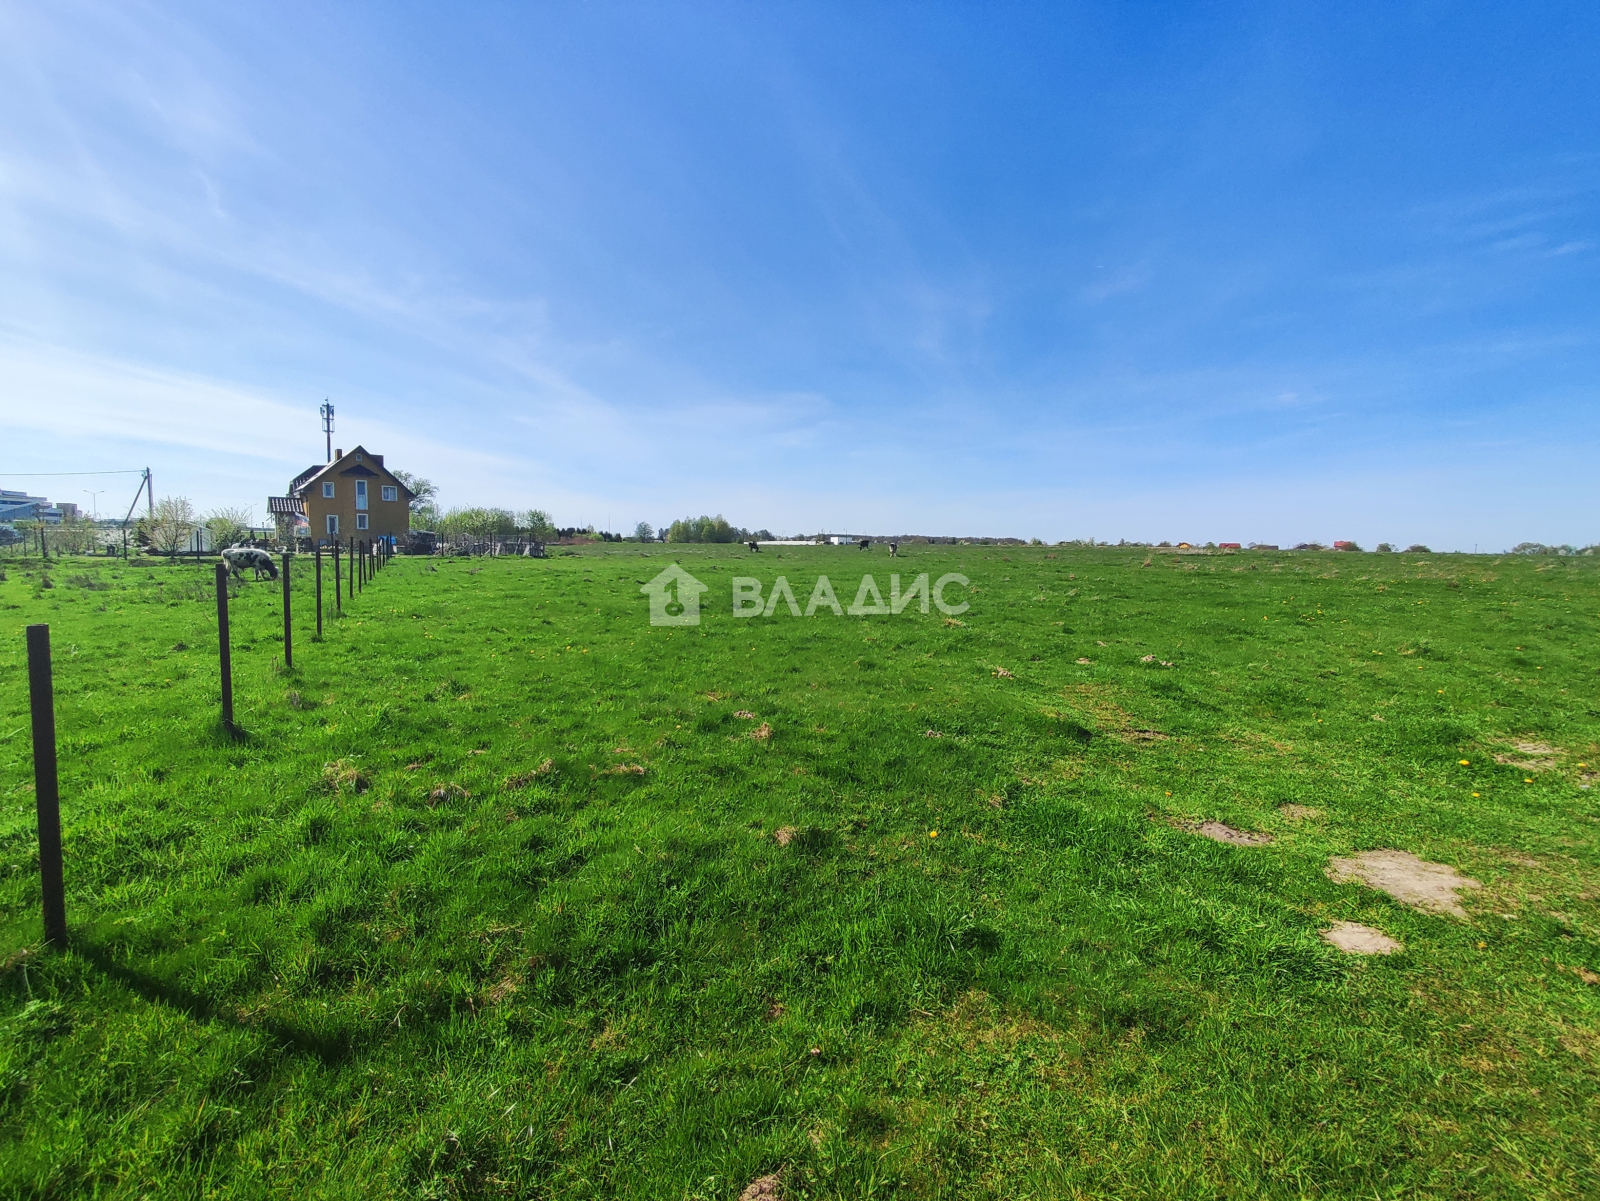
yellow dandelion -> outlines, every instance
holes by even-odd
[[[1532,783],[1532,782],[1531,778],[1525,778],[1524,782],[1527,783]]]
[[[938,838],[938,830],[929,830],[929,838]]]
[[[1470,765],[1470,761],[1466,759],[1461,759],[1463,760],[1459,760],[1459,764],[1463,766]]]
[[[1471,794],[1471,795],[1476,798],[1480,796],[1480,794],[1476,792],[1475,792]]]

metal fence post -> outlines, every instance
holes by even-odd
[[[282,556],[283,625],[285,661],[286,670],[292,670],[292,635],[290,569],[291,554],[284,552]]]
[[[46,939],[59,947],[67,943],[60,823],[56,742],[49,628],[48,624],[35,624],[26,628],[31,713],[38,841],[39,846],[43,920]]]
[[[219,562],[215,570],[217,605],[222,712],[223,723],[229,734],[235,731],[233,705],[227,588],[228,572],[225,566]]]
[[[342,615],[340,560],[340,544],[336,538],[332,544],[332,554],[334,567],[335,585],[336,616]]]

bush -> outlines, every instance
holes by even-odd
[[[1415,553],[1428,554],[1432,553],[1428,546],[1421,544],[1412,544],[1406,548],[1406,553]]]
[[[439,534],[447,537],[456,536],[479,537],[498,535],[510,535],[518,532],[518,522],[510,511],[502,508],[460,507],[450,509],[440,517],[435,528]]]
[[[687,518],[673,522],[667,533],[666,541],[670,543],[732,543],[750,540],[751,534],[742,528],[732,526],[720,514],[716,517],[704,516],[697,518]]]

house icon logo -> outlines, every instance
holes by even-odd
[[[650,622],[651,626],[698,625],[700,621],[700,595],[709,589],[680,566],[672,564],[639,590],[650,599]]]

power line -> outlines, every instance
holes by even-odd
[[[117,470],[81,472],[27,473],[0,471],[0,478],[33,478],[79,476],[92,476],[116,474],[143,474],[143,469],[121,469]]]

